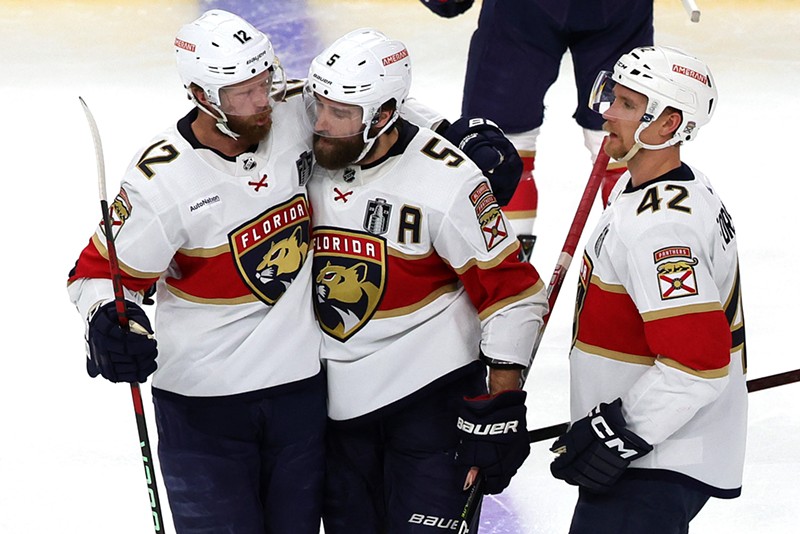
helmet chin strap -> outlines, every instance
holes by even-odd
[[[657,145],[653,145],[645,143],[640,139],[640,134],[652,123],[643,122],[638,127],[634,135],[634,144],[628,152],[621,158],[616,160],[621,163],[626,163],[636,155],[640,149],[653,150],[660,150],[674,145],[680,142],[680,140],[676,135],[663,143]]]
[[[217,129],[222,133],[236,140],[241,136],[233,131],[228,127],[227,121],[227,117],[223,111],[216,105],[209,103],[209,105],[220,115],[217,116],[209,110],[196,99],[194,95],[190,91],[190,98],[196,106],[200,110],[215,119]]]
[[[377,139],[389,129],[394,123],[399,115],[399,111],[395,110],[392,116],[374,137],[370,138],[369,135],[370,125],[368,124],[364,131],[363,138],[365,144],[364,148],[355,161],[357,163],[363,160],[369,152]]]

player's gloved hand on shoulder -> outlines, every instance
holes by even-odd
[[[489,181],[495,196],[500,206],[504,206],[508,204],[520,180],[523,168],[523,163],[515,147],[496,124],[488,119],[463,117],[452,124],[444,131],[444,137],[460,149],[478,166]]]
[[[652,451],[653,447],[627,428],[621,409],[622,403],[620,398],[609,404],[601,403],[585,417],[572,424],[567,432],[556,440],[550,450],[560,455],[551,463],[550,469],[553,476],[570,484],[580,486],[594,493],[605,493],[619,479],[632,461],[643,456]]]
[[[461,14],[468,10],[474,2],[474,0],[419,0],[432,11],[440,16],[447,18],[451,18]]]
[[[464,398],[460,408],[457,427],[460,435],[460,441],[457,451],[457,464],[466,467],[478,467],[484,479],[485,494],[496,494],[502,492],[509,484],[511,479],[530,453],[530,447],[526,423],[525,392],[520,390],[509,390],[492,397],[487,395],[473,398]]]
[[[87,361],[87,372],[92,377],[100,375],[112,382],[144,382],[148,376],[156,370],[157,344],[148,318],[144,311],[135,303],[126,300],[130,331],[120,327],[114,301],[111,301],[99,307],[89,321],[88,340],[90,357]]]

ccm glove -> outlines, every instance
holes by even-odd
[[[126,301],[130,331],[120,326],[114,301],[101,306],[90,319],[88,333],[88,341],[90,357],[87,361],[87,372],[92,378],[100,374],[111,382],[144,382],[156,369],[157,344],[148,318],[144,311],[135,303]]]
[[[630,463],[652,451],[653,447],[641,438],[626,428],[626,423],[621,411],[621,399],[617,399],[610,404],[602,403],[593,409],[588,416],[575,422],[564,435],[557,439],[550,450],[560,455],[551,463],[550,469],[553,476],[570,484],[580,486],[593,493],[605,493],[619,479]]]
[[[511,479],[529,455],[530,447],[526,425],[526,392],[519,390],[509,390],[501,393],[494,397],[484,396],[473,398],[465,398],[460,408],[457,426],[460,436],[460,441],[457,451],[457,465],[469,468],[474,466],[480,468],[480,473],[484,478],[486,494],[496,494],[502,492],[509,484]]]
[[[443,134],[446,139],[461,149],[481,170],[490,183],[495,196],[500,206],[506,206],[511,199],[520,180],[523,168],[523,163],[515,147],[498,126],[490,120],[479,118],[461,118],[447,128]]]
[[[447,18],[451,18],[461,14],[468,10],[474,2],[474,0],[421,0],[422,3],[432,11],[440,16]]]

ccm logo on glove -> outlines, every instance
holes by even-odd
[[[506,434],[510,432],[514,433],[518,432],[519,421],[515,421],[517,420],[496,423],[489,425],[477,424],[467,421],[460,417],[459,416],[457,423],[457,428],[465,433],[477,435],[495,435]]]
[[[621,458],[626,459],[638,455],[639,451],[632,449],[626,447],[622,439],[619,438],[608,425],[604,417],[598,413],[596,416],[591,419],[591,426],[595,433],[607,448],[618,451],[616,452]],[[591,411],[595,412],[596,408]]]

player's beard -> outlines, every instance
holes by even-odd
[[[365,146],[363,135],[360,133],[350,137],[338,138],[325,137],[314,133],[313,140],[313,147],[315,162],[324,168],[331,170],[343,169],[349,165],[355,163]]]
[[[272,112],[271,108],[255,115],[245,116],[228,116],[228,127],[234,132],[240,136],[239,139],[252,145],[257,144],[265,138],[271,130],[272,122],[271,114]]]

